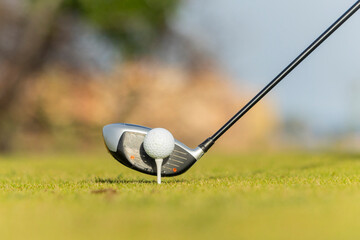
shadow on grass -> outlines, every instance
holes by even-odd
[[[98,177],[94,179],[96,183],[101,183],[120,184],[143,184],[157,184],[157,181],[155,180],[135,179],[125,179],[117,177],[118,178],[98,178]],[[161,182],[164,184],[173,183],[185,183],[189,182],[188,180],[180,179],[172,179],[169,181],[165,181]]]

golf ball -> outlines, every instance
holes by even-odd
[[[175,142],[174,138],[171,133],[167,130],[163,128],[154,128],[148,132],[144,139],[144,141],[143,145],[146,153],[151,157],[155,159],[163,159],[167,157],[173,152],[175,144]]]

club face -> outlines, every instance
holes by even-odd
[[[130,168],[143,173],[151,175],[156,175],[157,172],[156,167],[155,160],[147,155],[143,147],[143,142],[146,135],[151,129],[149,128],[137,125],[121,123],[114,124],[106,125],[103,129],[103,135],[106,146],[110,153],[117,161]],[[175,139],[175,147],[171,155],[163,160],[161,176],[165,177],[176,176],[185,172],[203,155],[203,151],[199,148],[191,149]]]

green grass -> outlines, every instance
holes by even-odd
[[[211,153],[202,159],[184,175],[165,179],[162,185],[157,185],[154,177],[144,175],[125,168],[114,160],[106,152],[83,154],[68,154],[18,155],[0,156],[0,239],[215,239],[360,239],[360,155],[335,153],[260,153],[231,155],[224,155]]]

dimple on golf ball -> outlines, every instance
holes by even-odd
[[[154,128],[148,132],[144,139],[143,147],[144,147],[146,153],[151,157],[155,159],[163,159],[167,157],[173,152],[175,144],[175,142],[174,138],[171,133],[167,130],[163,128]]]

